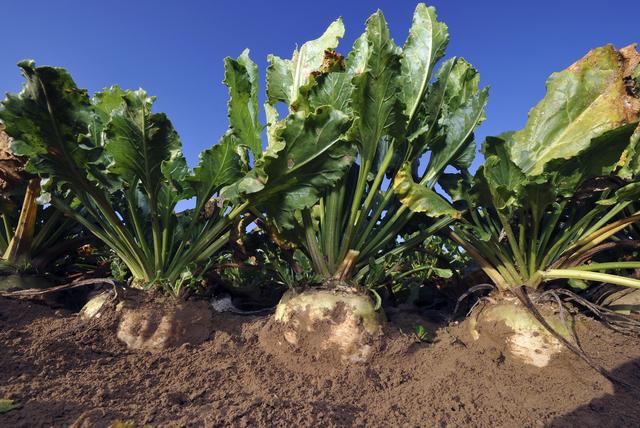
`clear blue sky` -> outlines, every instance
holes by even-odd
[[[387,1],[324,0],[320,1],[189,0],[171,1],[104,0],[3,0],[0,9],[0,92],[18,91],[23,80],[14,64],[20,59],[33,58],[40,64],[65,66],[72,73],[78,85],[92,92],[116,83],[125,88],[143,88],[159,98],[155,108],[168,114],[181,136],[189,163],[194,165],[201,150],[215,143],[226,128],[226,88],[222,85],[224,56],[238,56],[248,46],[263,75],[268,52],[289,58],[295,45],[319,36],[330,22],[339,16],[343,17],[347,31],[341,51],[348,51],[354,39],[362,32],[366,18],[378,8],[383,9],[396,43],[404,43],[416,2],[403,0]],[[458,1],[450,0],[427,3],[436,6],[440,18],[448,24],[451,37],[448,54],[463,56],[480,70],[482,86],[491,86],[487,120],[478,132],[479,142],[484,136],[522,127],[529,109],[543,96],[545,79],[551,72],[565,68],[592,48],[609,42],[621,47],[640,39],[637,8],[600,1]]]

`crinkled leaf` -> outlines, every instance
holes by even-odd
[[[556,159],[570,159],[598,142],[596,138],[627,123],[636,121],[638,115],[637,106],[630,102],[624,79],[625,61],[622,55],[610,45],[591,50],[587,55],[564,71],[552,74],[547,81],[547,93],[543,100],[532,109],[524,129],[514,134],[514,143],[511,148],[512,159],[526,174],[535,175],[549,169],[546,164]],[[599,146],[602,152],[610,151],[608,146]]]
[[[353,89],[351,81],[353,76],[346,72],[332,72],[325,76],[321,76],[318,83],[308,95],[308,101],[312,109],[322,106],[327,105],[348,114],[350,113],[350,100]]]
[[[509,145],[503,140],[496,137],[488,137],[483,145],[483,151],[486,157],[485,161],[480,172],[486,181],[495,208],[501,210],[520,205],[519,194],[521,188],[526,181],[525,175],[513,161],[509,158]]]
[[[182,158],[180,139],[164,113],[151,113],[154,98],[147,96],[146,92],[142,90],[135,91],[126,91],[121,107],[112,112],[111,119],[105,131],[106,137],[105,150],[112,160],[109,170],[113,173],[120,176],[131,185],[136,185],[138,179],[148,194],[156,194],[164,182],[164,176],[162,166],[164,162],[173,162],[175,158]]]
[[[468,98],[454,111],[442,119],[442,123],[446,133],[444,138],[432,146],[432,151],[425,178],[429,182],[435,180],[444,170],[448,164],[459,159],[464,153],[469,145],[475,146],[473,133],[475,129],[485,118],[485,108],[488,98],[488,89],[486,88],[477,92]],[[456,96],[452,100],[456,102],[461,98],[460,93],[456,93]]]
[[[548,162],[545,166],[545,172],[555,175],[554,186],[564,194],[568,196],[572,195],[577,187],[586,180],[593,177],[608,175],[612,172],[618,163],[623,152],[628,145],[636,124],[629,124],[606,132],[592,139],[591,143],[587,148],[568,159],[555,159]]]
[[[338,45],[339,40],[344,34],[344,26],[340,17],[330,25],[320,38],[304,43],[299,50],[295,50],[291,60],[282,59],[272,55],[268,56],[270,64],[267,70],[267,97],[270,104],[274,105],[278,102],[283,102],[289,105],[293,104],[298,97],[299,88],[307,83],[311,73],[317,70],[322,65],[325,51],[335,49]]]
[[[435,9],[420,3],[416,8],[411,29],[403,50],[401,61],[401,72],[402,80],[401,95],[405,108],[405,114],[408,118],[412,118],[420,105],[430,82],[433,68],[443,55],[449,39],[447,25],[437,20]]]
[[[200,160],[198,166],[194,169],[193,174],[188,179],[195,192],[198,204],[204,204],[217,192],[224,187],[236,181],[241,177],[240,160],[239,156],[235,149],[237,143],[231,135],[225,134],[220,143],[204,151],[200,155]]]
[[[269,65],[267,68],[267,76],[266,80],[267,84],[267,99],[269,104],[274,105],[281,101],[290,105],[290,92],[293,82],[293,78],[291,70],[292,67],[291,60],[281,58],[274,55],[269,55],[268,58]]]
[[[400,136],[405,121],[402,111],[402,106],[398,98],[398,94],[401,90],[398,78],[400,71],[400,50],[389,37],[389,29],[382,13],[378,11],[367,20],[365,36],[360,43],[367,43],[366,70],[353,78],[355,88],[353,92],[352,107],[357,116],[357,138],[361,146],[360,155],[364,162],[372,162],[380,140],[385,136]]]
[[[461,218],[461,213],[453,208],[448,202],[434,191],[427,187],[414,182],[411,173],[411,164],[405,163],[401,169],[395,176],[393,181],[394,191],[398,197],[401,203],[414,212],[419,212],[424,213],[428,216],[433,217],[449,216],[453,218]]]
[[[258,67],[249,57],[249,51],[245,50],[237,59],[225,58],[225,77],[223,82],[229,89],[228,113],[231,130],[238,138],[240,143],[251,150],[254,156],[258,156],[262,151],[261,128],[258,119]]]
[[[86,176],[85,165],[94,159],[96,154],[91,142],[87,137],[90,114],[90,104],[86,90],[78,89],[71,77],[64,69],[51,67],[37,67],[33,61],[23,61],[18,64],[26,81],[20,94],[8,94],[0,106],[0,119],[5,123],[6,131],[13,139],[12,151],[18,155],[30,157],[27,168],[31,172],[36,172],[45,176],[54,176],[61,181],[76,183]]]
[[[470,192],[472,184],[472,179],[469,174],[455,173],[443,173],[439,178],[438,183],[442,188],[451,198],[454,203],[458,201],[468,200],[472,198]]]
[[[333,186],[341,178],[348,167],[353,163],[355,156],[352,145],[342,138],[351,124],[351,119],[343,113],[328,107],[323,107],[308,116],[301,112],[295,113],[286,118],[282,128],[277,131],[277,138],[282,144],[267,151],[252,173],[251,181],[255,181],[255,187],[262,187],[260,192],[248,195],[249,199],[264,203],[267,212],[273,216],[282,228],[292,228],[290,215],[293,211],[313,207],[328,187]]]

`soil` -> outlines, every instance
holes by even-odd
[[[100,318],[84,321],[73,312],[38,303],[0,298],[0,398],[14,399],[22,407],[0,415],[0,427],[72,426],[79,427],[109,426],[116,421],[131,421],[137,426],[382,426],[558,426],[615,427],[640,425],[640,340],[612,332],[593,320],[581,319],[576,328],[582,346],[593,359],[637,389],[628,389],[611,383],[569,352],[561,352],[543,369],[514,362],[494,342],[471,339],[466,323],[439,328],[415,311],[394,311],[387,314],[389,321],[384,335],[371,360],[366,365],[321,361],[288,348],[287,342],[274,340],[282,333],[269,317],[214,313],[210,337],[198,346],[188,344],[154,353],[128,350],[117,338],[118,318],[114,310],[105,312]],[[417,343],[412,331],[417,322],[425,326],[435,339],[430,343]]]

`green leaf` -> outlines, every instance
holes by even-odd
[[[403,50],[401,61],[402,91],[401,95],[405,108],[405,115],[411,119],[420,105],[427,90],[435,64],[443,57],[449,39],[448,30],[446,24],[437,21],[435,9],[420,3],[416,8],[411,29]]]
[[[276,132],[277,140],[280,144],[269,148],[263,157],[257,163],[248,180],[256,188],[262,187],[259,192],[248,195],[249,199],[258,202],[264,203],[268,213],[275,217],[280,226],[291,229],[290,216],[293,211],[309,208],[315,205],[326,189],[334,185],[343,175],[346,170],[354,161],[355,155],[352,145],[343,139],[343,135],[351,125],[351,119],[343,113],[328,106],[320,108],[314,113],[307,116],[303,112],[294,113],[286,118],[282,127]],[[245,183],[245,187],[253,187]]]
[[[350,103],[353,87],[351,80],[353,76],[346,72],[333,72],[321,77],[319,82],[308,95],[308,101],[311,107],[315,109],[321,106],[330,106],[348,114],[351,112]]]
[[[507,143],[500,138],[494,137],[488,137],[483,145],[483,152],[486,157],[480,173],[486,182],[491,195],[492,202],[496,209],[503,210],[517,206],[521,206],[519,198],[520,192],[523,185],[526,181],[525,175],[509,157],[509,147]]]
[[[162,166],[164,162],[169,162],[182,157],[180,139],[165,114],[150,112],[155,98],[147,96],[145,90],[137,90],[124,93],[122,106],[112,112],[111,119],[105,131],[106,135],[105,152],[113,159],[109,169],[112,173],[120,176],[131,185],[135,186],[138,180],[150,195],[156,195],[164,181]]]
[[[591,51],[587,55],[564,71],[552,74],[547,81],[547,93],[543,100],[532,109],[524,129],[514,134],[514,143],[511,148],[512,159],[527,175],[536,175],[550,169],[546,167],[551,160],[572,158],[596,143],[604,143],[594,139],[631,121],[637,120],[637,112],[630,111],[633,105],[629,103],[624,76],[624,60],[611,44]],[[601,151],[610,150],[605,145],[599,145]]]
[[[620,160],[621,155],[628,145],[636,124],[629,124],[607,131],[591,140],[591,144],[582,151],[567,159],[554,159],[545,164],[545,173],[555,175],[554,185],[567,196],[572,195],[579,184],[591,177],[604,176],[612,172]]]
[[[304,43],[300,49],[295,51],[291,60],[282,59],[271,54],[268,58],[270,64],[267,70],[267,97],[269,104],[275,105],[278,101],[291,105],[297,100],[300,87],[307,84],[312,73],[320,68],[323,62],[325,51],[335,49],[338,45],[339,40],[344,34],[344,26],[340,17],[330,25],[320,38]]]
[[[213,195],[224,187],[236,181],[241,177],[240,158],[235,149],[236,143],[230,134],[225,134],[220,143],[204,151],[200,155],[200,160],[198,165],[194,170],[192,176],[188,177],[188,180],[195,191],[198,204],[205,204]]]
[[[433,272],[439,277],[445,279],[451,278],[453,275],[453,271],[450,269],[432,267]]]
[[[402,204],[414,212],[419,212],[424,213],[430,217],[436,217],[447,216],[457,219],[461,217],[461,213],[453,208],[449,203],[434,191],[427,187],[414,182],[411,173],[411,164],[405,163],[395,176],[393,181],[394,191]]]
[[[90,103],[86,90],[78,89],[71,77],[64,69],[51,67],[37,67],[33,61],[22,61],[18,65],[27,81],[19,94],[8,94],[6,99],[0,104],[0,118],[5,124],[7,133],[14,139],[12,149],[17,155],[30,157],[27,168],[30,172],[39,173],[46,177],[55,174],[59,180],[74,183],[85,179],[86,173],[85,165],[96,158],[95,148],[87,137],[90,115]]]
[[[446,133],[444,138],[432,146],[432,151],[425,177],[426,182],[433,182],[443,172],[447,165],[454,161],[458,162],[470,145],[473,145],[475,151],[474,136],[474,130],[485,118],[485,109],[488,98],[488,89],[485,88],[470,96],[463,102],[450,114],[445,116],[442,121]],[[448,100],[455,104],[462,98],[461,91]]]
[[[16,403],[14,400],[8,399],[0,399],[0,414],[6,413],[10,411],[21,407],[20,404]]]
[[[258,67],[249,57],[249,51],[245,50],[237,59],[225,58],[225,77],[223,82],[229,89],[228,113],[231,130],[238,138],[240,143],[251,150],[254,156],[259,156],[262,152],[261,127],[258,120],[259,109],[258,104]]]
[[[389,29],[382,13],[378,11],[367,20],[365,37],[361,42],[367,44],[366,70],[353,78],[354,89],[352,102],[353,110],[358,117],[357,124],[357,138],[361,146],[360,153],[364,163],[373,161],[380,140],[385,136],[400,136],[405,121],[402,112],[402,106],[398,98],[398,94],[401,90],[398,78],[400,71],[400,50],[389,37]]]

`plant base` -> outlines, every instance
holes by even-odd
[[[168,304],[149,304],[139,307],[131,307],[125,303],[121,308],[121,319],[116,337],[126,344],[129,349],[156,352],[173,347],[177,347],[187,343],[197,345],[208,339],[212,330],[212,315],[207,302],[184,302],[173,305]]]
[[[114,292],[111,290],[100,292],[91,296],[79,312],[78,316],[79,315],[81,319],[87,320],[100,317],[106,308],[108,303],[114,300]]]
[[[535,318],[517,298],[513,297],[501,298],[497,303],[489,303],[481,307],[469,318],[469,326],[472,337],[476,340],[486,337],[499,346],[504,347],[505,354],[520,362],[538,367],[546,367],[552,358],[563,350],[563,345],[543,326]],[[539,310],[549,325],[565,337],[569,337],[567,329],[558,317],[545,307],[540,307]]]
[[[285,294],[276,308],[275,321],[282,326],[282,336],[288,344],[307,353],[311,352],[315,358],[330,357],[336,354],[342,362],[358,363],[367,361],[374,351],[373,343],[382,333],[383,316],[376,312],[373,303],[368,296],[349,290],[311,290],[298,294],[289,291]]]

